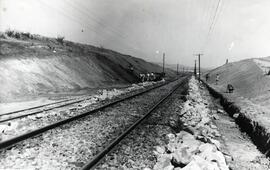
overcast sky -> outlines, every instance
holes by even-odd
[[[231,61],[237,61],[245,58],[270,56],[270,0],[219,0],[201,0],[0,0],[0,30],[3,31],[8,28],[53,37],[59,35],[63,35],[68,40],[100,46],[145,59],[149,61],[162,62],[162,53],[165,52],[167,63],[178,63],[193,66],[195,57],[193,54],[198,53],[203,53],[202,62],[202,67],[215,67],[224,63],[227,58]],[[217,8],[218,12],[214,15]],[[208,35],[210,27],[212,28]],[[216,20],[212,19],[216,16]]]

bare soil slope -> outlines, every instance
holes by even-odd
[[[215,84],[216,73],[220,75],[220,80],[217,86],[215,86],[225,93],[227,84],[231,84],[235,87],[235,92],[239,95],[248,98],[264,98],[264,100],[269,99],[270,81],[270,76],[266,75],[267,71],[267,67],[265,63],[268,63],[270,67],[270,59],[268,56],[267,58],[263,58],[249,59],[231,63],[226,64],[208,72],[210,77],[209,83]],[[264,65],[260,65],[263,61]],[[205,76],[206,72],[204,75]]]
[[[162,67],[145,61],[141,59],[122,54],[109,50],[92,46],[65,41],[62,43],[52,38],[37,36],[15,38],[7,37],[0,38],[0,102],[6,102],[22,100],[27,100],[32,97],[45,95],[65,93],[71,93],[85,89],[98,88],[106,87],[112,85],[133,83],[137,81],[139,73],[154,72],[162,72]],[[173,75],[173,71],[167,70],[168,75]],[[132,66],[135,71],[130,71]]]

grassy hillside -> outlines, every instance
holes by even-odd
[[[71,93],[85,89],[100,88],[118,84],[126,84],[138,81],[138,74],[149,72],[162,72],[162,67],[145,61],[141,59],[122,54],[109,50],[88,45],[81,44],[68,41],[63,41],[52,38],[43,37],[36,35],[23,34],[7,36],[2,34],[0,37],[0,82],[1,86],[0,91],[0,102],[4,102],[18,100],[26,100],[32,97],[52,94]],[[174,75],[173,71],[167,70],[168,75]],[[129,70],[133,67],[134,71]]]
[[[237,94],[249,98],[261,98],[266,95],[269,100],[270,80],[270,76],[266,74],[269,69],[267,69],[267,62],[270,67],[270,57],[267,58],[262,58],[242,60],[242,61],[230,63],[224,65],[208,72],[210,76],[210,83],[215,84],[216,74],[220,74],[220,80],[217,86],[224,91],[226,90],[226,86],[230,83],[235,87]]]

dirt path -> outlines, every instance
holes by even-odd
[[[202,91],[203,95],[201,95],[209,101],[209,106],[214,114],[218,115],[218,119],[214,120],[214,122],[218,128],[219,131],[222,137],[222,143],[223,147],[227,150],[232,159],[230,162],[231,169],[238,170],[265,170],[270,168],[270,164],[268,159],[262,154],[252,142],[250,138],[248,137],[246,133],[240,131],[239,126],[235,122],[233,118],[229,117],[228,113],[223,110],[222,106],[220,106],[219,101],[210,96],[205,87]]]

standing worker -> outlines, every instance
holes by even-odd
[[[218,84],[219,78],[219,74],[217,74],[216,77],[216,86]]]
[[[206,82],[207,82],[209,78],[209,74],[210,73],[206,74]]]

